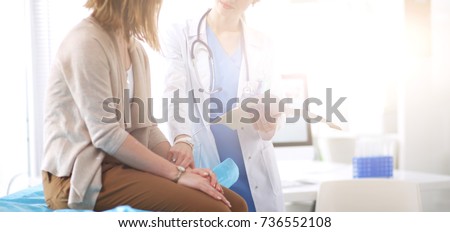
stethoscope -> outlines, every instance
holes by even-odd
[[[208,9],[204,14],[199,21],[197,29],[197,37],[192,43],[190,53],[195,72],[195,74],[200,85],[199,91],[208,94],[213,94],[222,91],[222,87],[216,87],[215,67],[214,63],[213,54],[211,49],[205,41],[201,40],[200,35],[201,27],[207,16],[210,13],[211,9]],[[207,50],[208,54],[208,58],[210,78],[210,84],[209,89],[205,89],[201,82],[200,77],[196,63],[195,58],[196,60],[195,51],[195,47],[202,45]],[[241,38],[242,48],[246,71],[246,85],[243,89],[242,95],[246,96],[250,96],[254,94],[255,90],[251,88],[250,83],[249,67],[247,54],[246,47],[245,39],[242,22],[241,23]]]

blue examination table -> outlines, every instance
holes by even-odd
[[[28,188],[12,194],[0,198],[0,212],[93,212],[90,210],[72,210],[74,209],[55,210],[49,209],[46,204],[44,197],[42,184],[37,186]],[[239,170],[235,163],[230,158],[217,165],[213,170],[217,177],[220,184],[228,188],[237,181],[239,174]],[[128,206],[120,206],[105,212],[146,212],[141,210],[135,209]]]
[[[9,195],[4,197],[0,198],[0,212],[93,212],[90,210],[75,210],[71,209],[57,210],[53,210],[48,208],[44,199],[44,195],[42,185],[37,185],[39,186],[31,187],[26,189]],[[120,206],[105,212],[144,212],[144,211],[132,208],[128,206]]]

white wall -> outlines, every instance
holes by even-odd
[[[450,174],[450,93],[449,89],[450,85],[450,48],[450,0],[433,0],[431,8],[432,16],[432,57],[416,57],[410,60],[409,67],[404,80],[400,103],[399,131],[402,142],[403,148],[401,155],[400,167],[404,169],[423,171],[446,174]]]
[[[27,119],[26,88],[26,57],[27,53],[25,29],[25,14],[24,1],[9,1],[8,4],[3,4],[0,8],[0,27],[3,33],[0,39],[0,62],[2,85],[0,92],[1,109],[0,114],[1,129],[0,132],[0,197],[6,194],[7,187],[10,179],[19,174],[26,176],[27,170],[27,157],[28,153],[27,132]]]

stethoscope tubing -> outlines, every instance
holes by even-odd
[[[207,16],[210,13],[211,9],[208,9],[202,16],[198,23],[197,30],[197,34],[196,39],[192,42],[190,52],[190,57],[192,61],[196,76],[198,80],[200,85],[202,86],[195,60],[196,59],[195,52],[195,48],[197,44],[202,45],[207,50],[208,54],[208,58],[210,77],[210,86],[207,91],[203,86],[199,89],[200,92],[204,92],[208,94],[213,94],[222,91],[222,88],[216,88],[215,84],[216,80],[215,73],[214,75],[215,70],[215,66],[214,62],[213,53],[211,49],[207,43],[200,38],[201,27]],[[246,80],[248,84],[250,82],[249,67],[247,52],[246,48],[245,37],[242,22],[241,25],[241,36],[243,51],[244,60],[246,68]]]

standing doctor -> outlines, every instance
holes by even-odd
[[[279,175],[274,154],[274,149],[271,141],[278,124],[269,122],[262,117],[255,123],[241,126],[238,130],[233,130],[223,125],[211,125],[208,118],[214,118],[230,110],[234,106],[230,102],[242,101],[242,97],[247,95],[260,96],[266,89],[273,75],[269,40],[261,34],[247,27],[244,21],[244,13],[249,6],[259,0],[216,0],[213,8],[205,12],[201,17],[174,25],[162,36],[162,54],[168,62],[165,95],[172,100],[169,106],[169,126],[174,145],[170,151],[169,158],[173,163],[187,167],[214,167],[227,158],[232,158],[239,168],[239,180],[230,188],[245,199],[250,211],[268,212],[273,211],[284,211],[284,206]],[[219,99],[223,106],[221,110],[214,110],[218,104],[215,100]],[[173,99],[182,99],[189,99],[190,104]],[[206,101],[216,102],[209,104],[202,104]],[[181,102],[187,104],[175,104]]]

